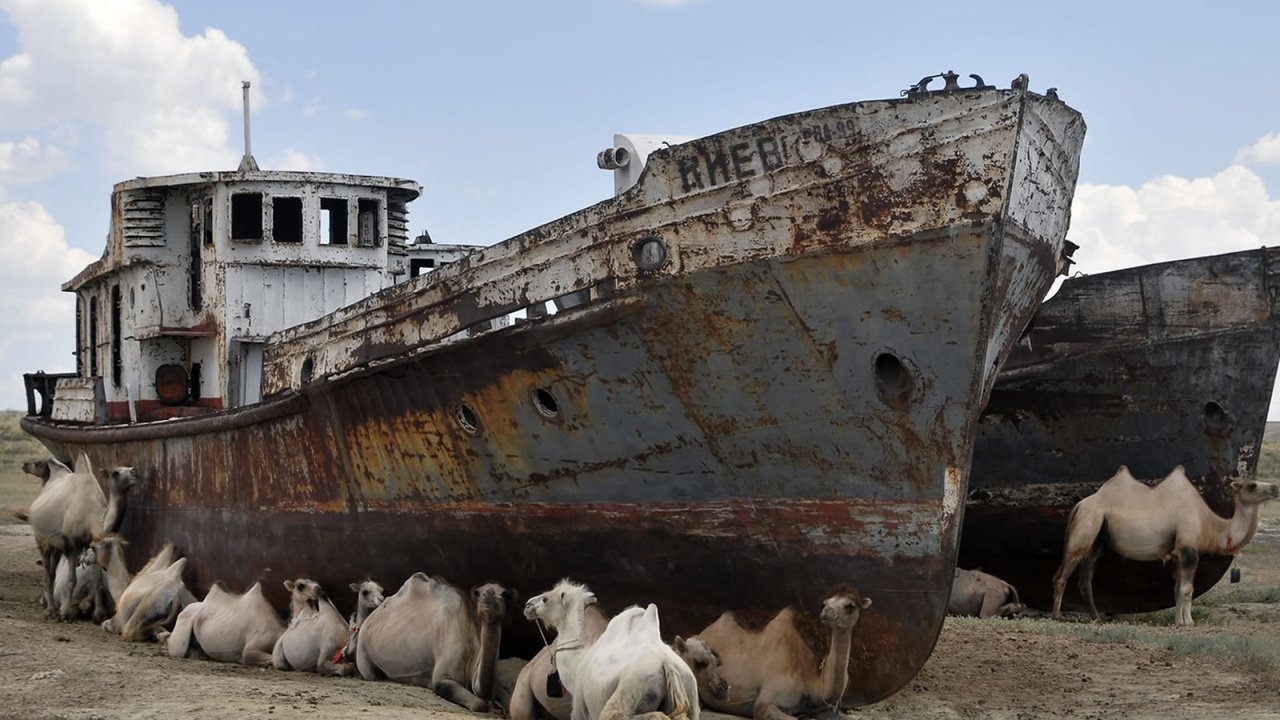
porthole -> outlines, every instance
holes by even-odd
[[[1217,402],[1211,401],[1206,403],[1203,410],[1205,431],[1208,436],[1225,438],[1230,436],[1235,424],[1234,418]]]
[[[915,381],[911,371],[898,357],[890,353],[882,353],[875,360],[874,373],[877,392],[883,402],[892,407],[900,410],[905,409],[910,400],[914,390]]]
[[[469,405],[462,403],[457,406],[454,412],[455,418],[460,426],[469,434],[474,434],[478,433],[480,425],[478,417],[473,409]]]
[[[636,243],[632,248],[633,260],[639,269],[646,272],[654,271],[663,266],[667,262],[668,252],[665,243],[657,237],[648,237]]]
[[[539,413],[546,417],[551,418],[557,417],[559,413],[558,403],[552,393],[546,388],[539,387],[535,389],[530,393],[532,402]]]
[[[300,371],[300,382],[303,384],[307,384],[312,381],[314,374],[314,360],[312,356],[308,355],[303,360]]]

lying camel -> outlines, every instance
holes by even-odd
[[[334,661],[335,655],[339,656],[351,633],[348,625],[319,584],[309,579],[302,578],[283,582],[290,595],[290,622],[275,644],[272,654],[272,663],[276,669],[310,671],[320,674],[345,676],[354,673],[353,664]]]
[[[384,600],[383,587],[370,579],[359,583],[351,583],[348,588],[356,593],[357,601],[356,609],[348,618],[349,637],[341,652],[341,656],[338,662],[354,663],[358,647],[360,628],[373,610],[380,606]]]
[[[1025,606],[1021,603],[1016,589],[1006,581],[977,569],[971,571],[956,567],[948,607],[948,614],[959,616],[976,616],[983,619],[994,617],[1012,617],[1025,611]]]
[[[834,715],[847,687],[852,631],[860,616],[872,603],[852,587],[842,586],[824,601],[819,617],[821,624],[831,629],[824,658],[819,648],[820,632],[809,619],[792,608],[783,609],[759,630],[746,629],[732,612],[727,612],[698,634],[721,656],[721,673],[732,689],[732,698],[728,700],[706,695],[700,697],[705,705],[720,712],[763,720],[789,720],[800,714]]]
[[[158,636],[160,631],[174,621],[182,609],[195,601],[182,579],[187,562],[185,557],[174,560],[175,548],[167,542],[164,547],[130,580],[116,602],[115,614],[101,625],[107,632],[118,633],[126,642],[142,642]],[[118,556],[110,555],[113,566],[123,569],[122,553]],[[111,575],[119,571],[108,571],[108,586],[112,586]]]
[[[1061,603],[1067,580],[1080,564],[1079,586],[1095,621],[1101,619],[1092,592],[1093,573],[1104,544],[1095,542],[1105,526],[1112,548],[1123,557],[1137,561],[1176,560],[1175,587],[1176,625],[1193,626],[1191,610],[1195,571],[1201,553],[1233,555],[1251,541],[1259,523],[1259,504],[1280,497],[1280,486],[1265,482],[1237,480],[1233,482],[1235,509],[1233,517],[1224,519],[1212,511],[1186,476],[1181,464],[1153,488],[1139,481],[1123,466],[1094,493],[1078,502],[1069,515],[1062,562],[1054,578],[1053,619],[1061,619]]]
[[[381,678],[427,686],[443,698],[476,712],[487,712],[494,696],[494,674],[501,637],[501,624],[516,593],[492,583],[473,589],[469,602],[462,592],[440,579],[418,572],[406,580],[397,593],[386,599],[362,624],[356,654],[357,669],[365,679],[373,680]]]
[[[549,695],[547,686],[560,681],[552,659],[560,640],[558,635],[550,644],[543,647],[534,657],[520,669],[512,688],[507,711],[511,720],[537,720],[539,707],[556,720],[571,720],[572,698],[561,691],[557,697]],[[694,635],[687,640],[677,635],[671,646],[694,673],[699,693],[723,699],[728,699],[729,685],[719,673],[720,657],[700,638]],[[598,604],[592,604],[585,609],[583,642],[588,648],[607,627],[608,617],[599,608]]]
[[[203,600],[192,603],[181,611],[166,641],[169,656],[177,658],[187,657],[196,647],[209,659],[220,662],[238,663],[249,666],[270,666],[272,662],[272,651],[285,629],[274,610],[263,595],[261,583],[256,583],[242,595],[229,592],[215,582]]]
[[[529,600],[524,611],[526,618],[543,622],[558,632],[555,662],[562,684],[572,697],[572,720],[620,720],[639,716],[698,719],[697,684],[691,669],[660,637],[658,611],[655,605],[628,608],[611,619],[594,643],[584,646],[586,608],[595,602],[595,596],[583,585],[564,580],[551,589]]]
[[[44,597],[47,610],[53,616],[58,616],[58,606],[53,599],[53,588],[59,559],[66,556],[71,563],[72,583],[74,587],[74,562],[94,540],[116,530],[123,518],[126,492],[139,481],[131,467],[117,467],[108,472],[109,499],[103,492],[95,476],[88,455],[81,453],[75,472],[54,458],[49,460],[49,478],[32,504],[29,513],[29,519],[45,571]]]

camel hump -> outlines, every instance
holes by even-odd
[[[641,618],[640,629],[654,634],[660,636],[660,630],[658,608],[656,604],[650,603],[646,608]]]

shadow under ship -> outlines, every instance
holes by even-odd
[[[1138,478],[1156,482],[1181,463],[1215,513],[1228,517],[1234,512],[1230,480],[1255,476],[1280,353],[1280,249],[1265,248],[1138,267],[1068,279],[1040,309],[1000,373],[978,427],[959,558],[961,567],[979,567],[1014,584],[1024,602],[1041,610],[1052,607],[1052,579],[1060,563],[1067,517],[1075,503],[1093,492],[1123,464]],[[1173,564],[1125,560],[1109,549],[1100,558],[1093,582],[1096,603],[1102,612],[1145,612],[1174,606]],[[1225,574],[1232,557],[1206,554],[1196,570],[1196,594],[1207,591]],[[1073,576],[1064,595],[1064,609],[1086,610]]]
[[[1080,115],[1057,99],[1024,88],[961,87],[952,75],[936,92],[926,78],[898,99],[854,103],[789,115],[653,151],[635,186],[610,199],[352,301],[378,274],[361,261],[420,249],[400,246],[415,183],[387,178],[242,170],[133,180],[115,186],[108,253],[65,286],[81,303],[80,370],[73,378],[31,378],[53,409],[23,419],[23,427],[64,460],[86,451],[96,466],[134,465],[146,478],[123,527],[135,563],[170,540],[187,556],[198,593],[216,579],[240,588],[260,579],[280,608],[285,578],[311,576],[344,601],[347,582],[370,575],[392,589],[416,569],[467,586],[495,580],[532,595],[565,576],[588,583],[609,609],[657,601],[665,634],[696,632],[726,610],[773,611],[792,604],[813,613],[834,586],[850,582],[875,601],[854,632],[846,705],[874,702],[899,690],[927,661],[945,616],[976,423],[1001,364],[1059,272],[1084,130]],[[535,628],[516,618],[504,636],[508,651],[534,649]],[[298,319],[298,305],[323,311]]]

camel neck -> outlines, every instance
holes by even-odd
[[[1233,555],[1251,541],[1256,532],[1259,520],[1259,505],[1246,505],[1237,499],[1235,511],[1232,517],[1228,520],[1220,519],[1218,530],[1215,537],[1216,551],[1220,554]]]
[[[821,697],[823,702],[829,705],[838,705],[848,684],[848,667],[851,644],[852,627],[847,628],[833,627],[831,637],[830,647],[824,662],[821,679],[822,687]]]
[[[501,642],[501,626],[499,622],[486,622],[481,622],[480,638],[475,678],[473,682],[473,690],[478,697],[487,701],[492,700],[498,655]]]
[[[130,582],[130,578],[122,550],[118,544],[113,544],[107,556],[107,561],[105,565],[105,572],[108,591],[114,603],[118,605],[121,597]]]

